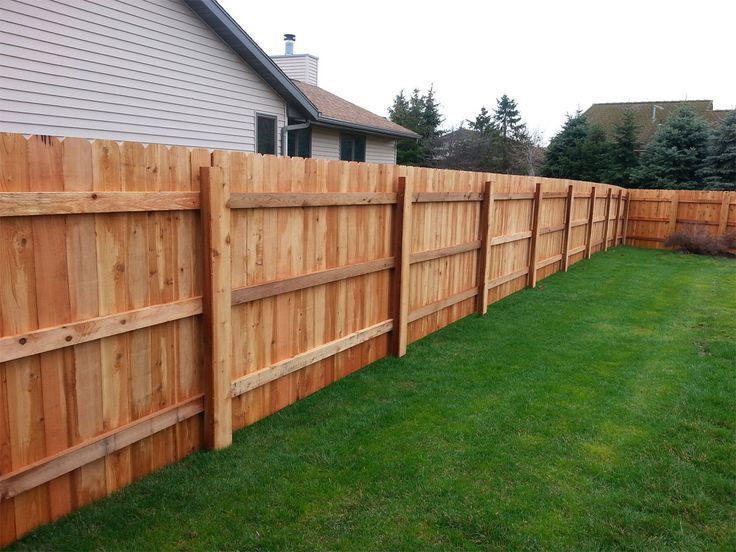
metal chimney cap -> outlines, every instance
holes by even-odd
[[[287,41],[295,41],[295,34],[284,34],[284,40]]]

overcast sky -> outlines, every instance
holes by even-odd
[[[650,0],[603,2],[563,0],[552,1],[518,0],[503,2],[468,1],[420,2],[373,0],[359,3],[281,0],[269,2],[219,0],[223,6],[268,54],[283,54],[283,33],[296,33],[295,53],[310,53],[319,57],[319,86],[384,116],[397,91],[434,86],[447,129],[475,116],[483,105],[491,109],[503,92],[515,99],[529,128],[542,130],[547,140],[560,129],[566,114],[598,102],[697,99],[714,99],[716,109],[736,108],[736,2],[729,0],[668,1]]]

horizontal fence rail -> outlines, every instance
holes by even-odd
[[[736,230],[736,192],[681,190],[653,190],[640,189],[631,191],[631,206],[627,218],[626,243],[638,247],[662,249],[667,238],[676,232],[704,231],[714,235],[723,235],[727,232]]]
[[[641,224],[640,217],[654,217],[669,225],[669,212],[637,212],[636,194],[613,186],[563,180],[268,156],[141,144],[2,134],[0,148],[0,521],[0,544],[7,544],[33,529],[121,488],[199,449],[228,447],[234,432],[385,356],[406,354],[407,345],[469,314],[486,313],[490,304],[627,239],[627,225]],[[685,210],[687,196],[680,204],[684,219],[699,219]]]

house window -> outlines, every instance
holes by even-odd
[[[256,115],[256,131],[257,153],[276,155],[276,138],[277,122],[276,117],[264,115]]]
[[[288,131],[288,141],[287,152],[289,157],[296,157],[311,158],[311,126],[303,129],[293,130]]]
[[[364,162],[365,160],[366,148],[366,138],[364,135],[348,134],[340,134],[340,160],[347,161],[355,161]]]

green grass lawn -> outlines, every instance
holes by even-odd
[[[386,359],[235,435],[234,447],[217,453],[201,452],[51,526],[44,527],[14,546],[19,549],[182,549],[305,550],[532,549],[736,550],[736,261],[618,247],[541,282],[537,290],[526,290],[491,306],[487,317],[471,316],[411,346],[403,359]]]

